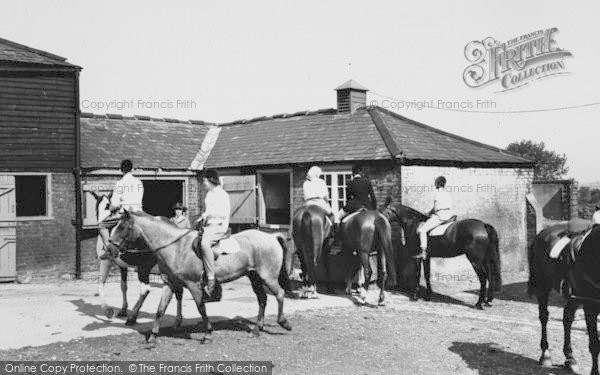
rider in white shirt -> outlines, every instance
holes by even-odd
[[[328,201],[329,197],[327,185],[321,177],[323,171],[317,166],[312,166],[307,173],[306,180],[303,184],[303,189],[305,205],[315,205],[324,209],[331,220],[333,225],[335,221],[335,216],[331,207]]]
[[[452,210],[452,199],[449,192],[445,191],[446,181],[444,176],[440,176],[435,179],[435,184],[436,190],[434,198],[434,206],[430,212],[431,214],[428,220],[424,222],[422,226],[418,230],[420,238],[421,253],[415,257],[417,258],[425,259],[428,257],[427,248],[428,232],[438,226],[443,222],[450,219],[453,215]]]
[[[124,210],[132,211],[133,212],[142,210],[142,205],[144,190],[143,183],[137,178],[132,175],[133,164],[130,160],[126,159],[121,162],[121,170],[123,177],[115,184],[110,201],[110,210],[112,214],[100,222],[98,225],[100,235],[104,244],[104,253],[99,258],[104,260],[116,255],[106,251],[107,246],[110,235],[110,230],[117,225]]]
[[[207,170],[203,182],[204,185],[208,191],[205,198],[205,211],[196,222],[202,223],[204,227],[201,240],[202,256],[207,278],[206,292],[211,295],[215,287],[214,254],[212,248],[216,243],[224,237],[228,230],[230,217],[230,202],[228,193],[220,186],[220,182],[218,174],[215,170]]]

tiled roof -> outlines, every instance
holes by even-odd
[[[206,162],[206,166],[213,168],[312,162],[329,161],[389,159],[390,155],[367,110],[360,110],[353,114],[338,114],[336,110],[330,109],[312,112],[300,112],[290,115],[277,115],[267,118],[251,120],[246,122],[238,121],[228,124],[223,123],[219,137]]]
[[[36,64],[58,66],[65,68],[80,69],[80,68],[67,62],[66,63],[66,58],[43,51],[39,50],[23,45],[4,39],[0,38],[0,62],[2,62]]]
[[[136,168],[163,169],[189,169],[200,149],[204,139],[210,128],[214,128],[213,124],[205,123],[201,121],[181,121],[170,119],[157,119],[144,116],[126,117],[118,115],[102,115],[82,114],[80,119],[81,135],[81,164],[83,168],[97,169],[104,168],[118,168],[122,159],[131,159]]]
[[[531,161],[511,154],[498,148],[467,139],[408,119],[379,107],[362,107],[354,113],[338,113],[334,109],[311,112],[300,112],[290,115],[279,115],[235,122],[221,125],[220,135],[206,162],[206,167],[215,168],[340,161],[379,160],[401,158],[419,163],[445,162],[489,164],[515,164],[532,165]]]
[[[465,162],[494,163],[531,163],[531,161],[512,154],[504,150],[446,132],[430,126],[422,124],[380,107],[373,107],[382,119],[404,158],[410,160],[453,161]]]

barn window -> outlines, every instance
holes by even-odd
[[[50,198],[49,175],[15,175],[15,191],[16,217],[21,218],[49,217]]]
[[[352,175],[350,172],[324,172],[323,176],[324,176],[325,181],[328,188],[329,202],[334,212],[338,212],[347,202],[346,191],[347,182],[351,181]]]

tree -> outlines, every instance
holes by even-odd
[[[564,178],[568,171],[568,167],[566,165],[567,159],[565,154],[559,154],[556,152],[551,150],[547,150],[544,142],[536,143],[530,140],[523,140],[516,142],[509,144],[506,150],[531,160],[536,163],[534,170],[534,179],[559,179]]]

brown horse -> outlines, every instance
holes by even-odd
[[[426,300],[430,299],[432,292],[430,277],[430,257],[436,257],[447,258],[454,257],[464,254],[471,263],[480,281],[480,288],[479,299],[475,305],[476,309],[482,309],[482,303],[489,307],[493,297],[493,292],[501,290],[501,266],[497,232],[492,226],[477,219],[467,219],[455,222],[448,228],[443,236],[431,238],[429,242],[429,257],[423,261],[424,276],[426,280],[427,290]],[[420,251],[418,229],[419,224],[427,220],[427,216],[416,210],[400,204],[390,205],[389,200],[382,210],[385,216],[392,222],[398,222],[403,230],[406,241],[406,246],[411,256],[415,255]],[[415,263],[416,271],[416,279],[415,288],[411,298],[414,300],[418,299],[418,295],[420,276],[421,262],[417,259]],[[490,283],[486,291],[486,282]]]
[[[563,352],[566,358],[565,366],[575,373],[579,373],[579,366],[573,355],[571,344],[571,329],[577,309],[582,305],[584,309],[589,339],[589,347],[593,362],[592,373],[598,375],[598,354],[600,350],[597,328],[597,317],[600,310],[600,294],[597,271],[600,267],[600,226],[596,225],[587,236],[580,234],[576,239],[583,240],[574,260],[563,254],[559,259],[552,259],[549,252],[559,240],[568,230],[568,223],[561,223],[545,229],[538,234],[529,248],[528,255],[530,274],[528,284],[528,295],[535,295],[538,302],[539,318],[541,325],[541,338],[540,345],[542,352],[540,359],[540,364],[547,367],[552,365],[547,338],[547,324],[549,316],[548,307],[549,294],[553,289],[562,292],[565,297],[565,303],[563,313],[563,323],[564,335]]]
[[[328,253],[330,246],[333,222],[328,218],[327,212],[322,207],[315,205],[309,205],[298,208],[294,214],[293,219],[293,238],[301,266],[304,285],[307,289],[303,295],[303,297],[317,298],[316,279],[316,271],[319,266],[323,264],[327,273],[327,280],[329,280],[329,270]],[[327,284],[328,291],[332,290],[327,282]]]
[[[156,258],[152,252],[147,251],[147,245],[140,240],[136,244],[132,244],[132,249],[142,249],[140,250],[133,250],[129,249],[121,253],[114,259],[100,260],[98,293],[101,299],[101,305],[106,315],[109,319],[113,317],[114,313],[113,309],[107,305],[105,297],[105,286],[110,270],[114,266],[119,267],[121,279],[122,303],[121,309],[116,316],[121,317],[127,317],[126,324],[131,325],[135,324],[140,310],[150,291],[150,272],[157,262]],[[128,268],[132,266],[137,268],[138,277],[140,284],[140,292],[138,300],[134,306],[133,310],[128,314],[127,291]],[[97,194],[96,192],[90,191],[96,200],[96,216],[99,221],[104,218],[110,215],[109,207],[110,203],[110,195]],[[183,288],[175,291],[177,302],[177,315],[175,327],[179,327],[182,322],[182,298]],[[102,239],[98,236],[96,250],[99,257],[104,247]]]
[[[348,217],[346,221],[340,228],[341,232],[343,254],[346,259],[346,293],[350,294],[350,290],[353,276],[363,267],[364,271],[364,281],[366,285],[359,285],[360,300],[364,303],[372,274],[369,258],[372,253],[377,253],[377,284],[380,289],[378,304],[385,305],[385,295],[386,281],[392,284],[396,284],[396,276],[393,259],[393,252],[391,238],[391,226],[387,219],[377,210],[368,210],[364,209]]]
[[[111,251],[119,251],[126,248],[127,244],[142,239],[154,253],[169,288],[164,288],[151,334],[147,340],[151,342],[155,341],[159,333],[160,321],[175,290],[185,287],[190,291],[201,315],[204,333],[201,342],[210,342],[213,328],[206,313],[204,292],[202,286],[205,271],[202,262],[193,249],[193,243],[198,235],[197,231],[181,229],[158,218],[142,213],[125,213],[110,238]],[[259,310],[256,327],[250,334],[256,338],[264,325],[264,316],[267,299],[265,286],[275,295],[278,303],[278,322],[285,330],[291,330],[291,326],[285,317],[283,311],[285,289],[289,289],[289,262],[284,236],[264,233],[257,230],[246,230],[234,235],[241,249],[233,254],[219,256],[215,263],[216,280],[220,283],[230,282],[243,276],[248,276],[258,300]]]

